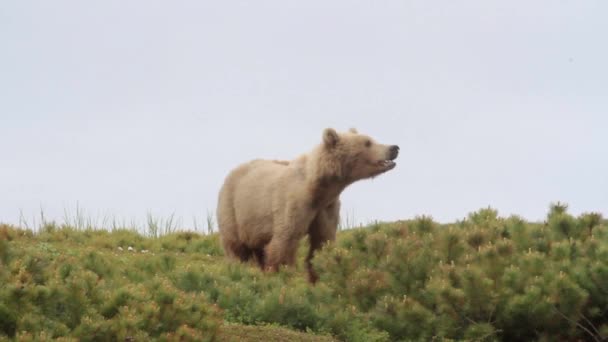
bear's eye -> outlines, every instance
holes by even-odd
[[[365,146],[369,148],[369,146],[370,148],[372,144],[370,140],[366,140],[365,142]]]

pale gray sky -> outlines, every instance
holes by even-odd
[[[608,26],[606,1],[285,1],[152,1],[148,0],[50,1],[8,0],[0,4],[0,222],[18,223],[20,210],[30,218],[43,207],[48,218],[61,219],[65,209],[73,210],[77,203],[90,214],[141,220],[149,212],[164,218],[174,213],[189,227],[193,216],[203,217],[207,210],[215,210],[217,193],[227,172],[236,165],[255,157],[290,159],[320,143],[322,129],[330,126],[343,131],[353,126],[385,143],[398,144],[402,147],[396,170],[375,179],[354,184],[343,193],[343,212],[359,221],[403,219],[426,213],[441,221],[452,221],[489,204],[505,215],[516,213],[533,220],[544,218],[550,201],[567,201],[575,215],[583,211],[608,212]]]

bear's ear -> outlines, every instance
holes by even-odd
[[[354,134],[358,134],[358,132],[355,128],[351,128],[350,127],[349,132]]]
[[[323,133],[323,140],[326,146],[332,147],[336,145],[339,139],[338,133],[332,128],[326,128]]]

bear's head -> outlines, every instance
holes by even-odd
[[[366,135],[360,134],[354,129],[350,129],[347,133],[339,133],[332,128],[328,128],[323,131],[323,141],[322,146],[327,158],[326,160],[332,163],[338,176],[350,182],[373,177],[393,169],[397,164],[393,161],[397,158],[400,148],[396,145],[386,145],[378,143],[372,138]]]

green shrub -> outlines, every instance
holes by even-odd
[[[15,336],[17,324],[17,319],[16,315],[7,308],[4,304],[0,303],[0,333],[6,336],[11,337]]]
[[[564,204],[551,205],[545,223],[530,223],[516,216],[501,218],[493,208],[482,209],[453,224],[440,224],[425,216],[393,223],[377,223],[369,227],[340,231],[335,243],[325,246],[312,261],[321,279],[314,287],[306,282],[303,264],[307,245],[302,241],[296,268],[284,268],[276,274],[265,274],[252,263],[244,264],[225,260],[216,234],[205,236],[190,232],[176,232],[159,236],[145,237],[131,230],[118,229],[111,232],[57,226],[49,222],[38,234],[5,225],[0,226],[0,340],[107,340],[212,341],[223,322],[278,325],[297,330],[331,335],[345,341],[510,340],[571,340],[594,341],[608,338],[608,226],[600,214],[588,213],[575,217],[569,214]]]

